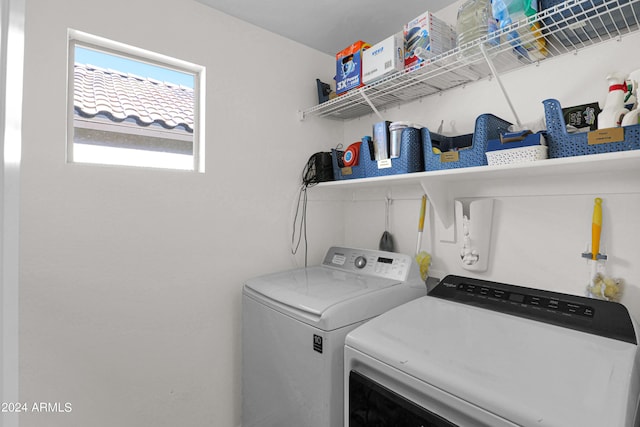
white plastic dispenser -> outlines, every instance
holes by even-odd
[[[463,268],[470,271],[483,272],[487,270],[490,253],[490,247],[492,224],[492,220],[494,199],[487,199],[467,200],[463,199],[455,201],[455,212],[457,236],[457,240],[461,246],[460,249],[460,261]]]

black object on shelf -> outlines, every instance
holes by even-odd
[[[329,100],[329,97],[331,93],[331,88],[329,84],[325,83],[318,79],[316,79],[318,96],[318,100],[320,104],[325,102]]]

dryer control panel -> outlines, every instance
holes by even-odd
[[[348,272],[397,280],[402,281],[406,281],[414,277],[417,267],[417,265],[411,256],[404,254],[364,249],[347,248],[339,247],[332,247],[328,251],[321,265],[341,270]]]
[[[440,298],[485,309],[542,322],[631,343],[637,344],[635,328],[627,309],[622,304],[544,290],[453,275],[448,275],[434,288],[429,292],[429,296]]]

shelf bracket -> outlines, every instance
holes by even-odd
[[[482,42],[479,46],[484,58],[487,63],[501,90],[515,118],[516,123],[519,129],[522,127],[521,122],[510,99],[506,90],[503,85],[496,68],[491,59],[487,54],[485,45]]]
[[[381,121],[385,121],[383,117],[372,102],[371,101],[364,91],[361,91],[361,94],[364,99]]]
[[[454,197],[449,185],[442,185],[436,181],[432,182],[428,179],[421,179],[420,183],[423,190],[429,200],[435,214],[436,219],[435,223],[440,226],[438,234],[441,242],[455,242],[454,201]]]

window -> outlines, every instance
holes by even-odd
[[[67,160],[72,163],[88,163],[190,170],[204,172],[204,104],[203,100],[205,73],[203,67],[69,29],[69,73]]]

